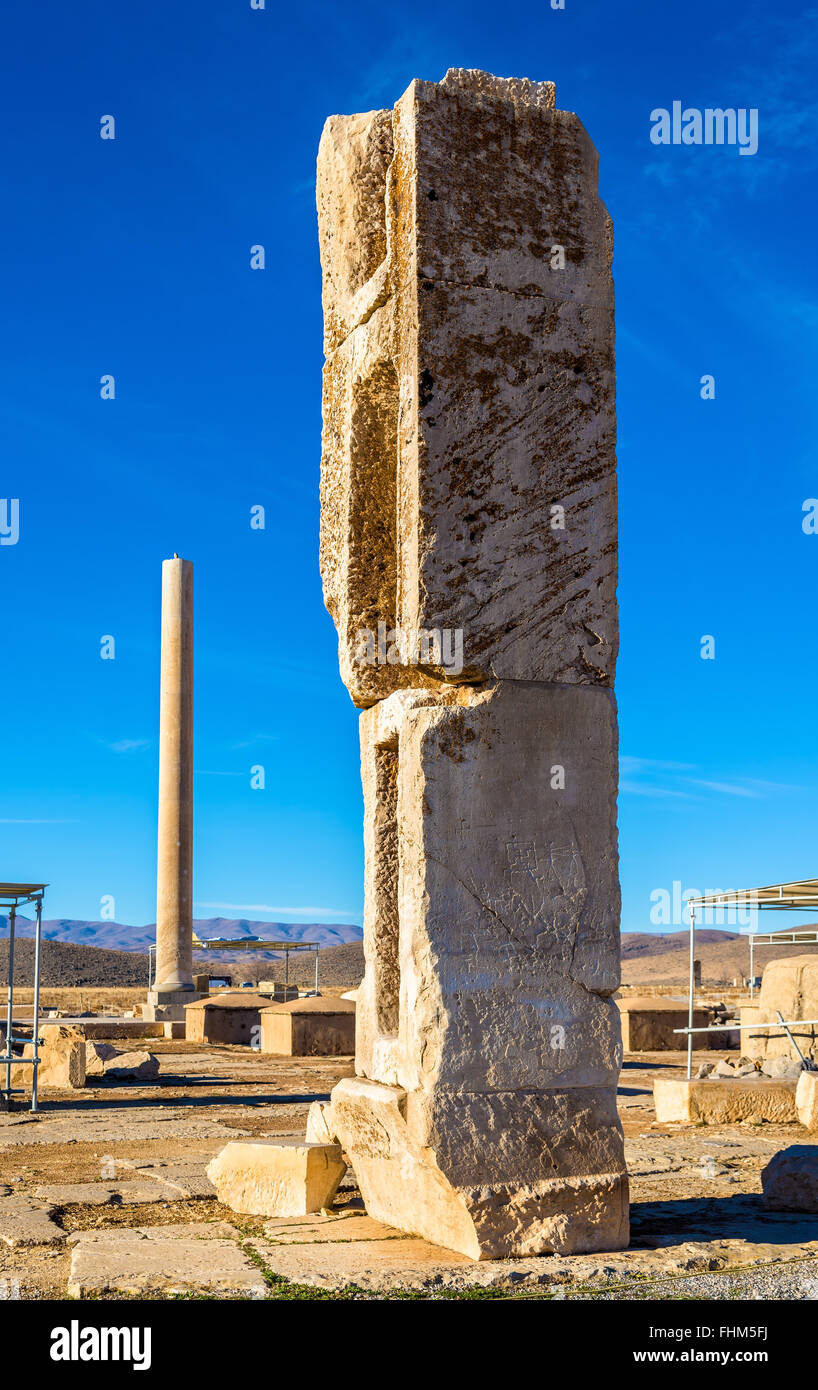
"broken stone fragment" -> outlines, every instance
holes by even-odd
[[[794,1145],[777,1153],[762,1171],[761,1178],[765,1204],[769,1209],[803,1211],[818,1213],[818,1145]]]
[[[209,1164],[207,1174],[223,1204],[237,1212],[268,1216],[301,1216],[324,1209],[331,1205],[346,1168],[340,1145],[308,1142],[296,1139],[232,1141]]]
[[[803,1067],[800,1060],[784,1056],[777,1056],[766,1059],[762,1066],[763,1073],[768,1076],[780,1079],[798,1079],[803,1071]]]
[[[114,1080],[153,1080],[159,1073],[159,1062],[156,1056],[146,1051],[116,1053],[105,1065],[104,1070],[105,1077]]]
[[[107,1061],[118,1055],[117,1049],[110,1044],[102,1042],[86,1041],[86,1076],[100,1076],[104,1074]]]
[[[802,1071],[797,1083],[796,1094],[796,1109],[800,1123],[809,1130],[818,1130],[818,1071]]]
[[[86,1077],[85,1040],[81,1029],[70,1026],[48,1025],[42,1029],[42,1039],[38,1052],[38,1089],[78,1089],[85,1087]],[[27,1063],[11,1067],[11,1087],[22,1087],[30,1091],[32,1086],[33,1067]],[[30,1042],[23,1049],[23,1058],[33,1057],[33,1046]]]

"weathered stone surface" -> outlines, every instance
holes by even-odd
[[[343,1210],[338,1212],[290,1218],[277,1218],[266,1223],[264,1230],[267,1238],[277,1243],[290,1244],[315,1243],[322,1244],[353,1241],[367,1241],[400,1239],[404,1233],[375,1220],[359,1211]]]
[[[107,1062],[117,1055],[117,1049],[112,1045],[104,1042],[86,1041],[86,1077],[104,1075]]]
[[[156,954],[154,987],[147,1004],[160,1008],[178,1004],[180,991],[184,1003],[194,998],[192,969],[193,737],[193,563],[175,556],[162,563],[161,649]]]
[[[560,1295],[591,1284],[600,1293],[613,1283],[634,1278],[634,1291],[644,1298],[645,1280],[703,1271],[738,1269],[754,1261],[760,1264],[791,1260],[797,1253],[815,1259],[816,1244],[799,1245],[790,1231],[782,1231],[781,1244],[763,1243],[752,1244],[745,1240],[687,1240],[659,1249],[630,1249],[618,1253],[516,1258],[476,1262],[416,1238],[381,1240],[369,1238],[319,1242],[294,1242],[290,1244],[252,1239],[251,1243],[273,1272],[292,1281],[322,1289],[339,1290],[351,1285],[369,1290],[460,1291],[477,1288],[546,1287]],[[675,1292],[688,1297],[688,1280]],[[772,1218],[768,1214],[763,1217],[768,1229]]]
[[[796,1109],[798,1118],[801,1124],[809,1130],[818,1130],[818,1072],[809,1072],[803,1071],[798,1080],[796,1090]]]
[[[762,1172],[761,1178],[765,1204],[769,1209],[803,1211],[818,1213],[818,1145],[794,1145],[777,1153]]]
[[[42,1032],[42,1039],[38,1051],[38,1089],[80,1089],[86,1085],[85,1052],[85,1040],[80,1030],[70,1026],[51,1025]],[[19,1064],[11,1068],[11,1087],[23,1087],[29,1091],[32,1085],[33,1067],[27,1064]],[[23,1057],[33,1057],[33,1044],[26,1044],[23,1049]]]
[[[37,1198],[55,1207],[78,1205],[100,1206],[151,1203],[168,1200],[169,1194],[155,1184],[125,1181],[113,1183],[100,1182],[65,1184],[50,1184],[37,1187],[34,1192]]]
[[[318,208],[324,284],[325,350],[321,562],[325,600],[337,626],[342,677],[360,707],[365,817],[365,978],[357,994],[356,1070],[360,1078],[336,1086],[327,1125],[351,1160],[370,1215],[476,1258],[611,1248],[627,1243],[627,1181],[614,1096],[621,1053],[619,1013],[611,998],[619,983],[616,821],[617,744],[613,678],[617,642],[613,323],[610,222],[596,192],[596,153],[575,115],[556,111],[554,86],[457,70],[440,83],[414,82],[392,111],[330,120],[319,150]]]
[[[776,1080],[757,1073],[755,1077],[724,1079],[692,1079],[658,1077],[654,1079],[654,1103],[657,1122],[664,1123],[703,1121],[707,1123],[739,1123],[745,1120],[756,1120],[782,1124],[795,1122],[797,1118],[795,1104],[796,1083],[792,1080]]]
[[[517,84],[484,74],[458,72],[440,83],[414,82],[392,111],[330,119],[322,136],[318,164],[319,232],[324,273],[325,369],[321,564],[327,605],[338,626],[341,672],[357,704],[365,705],[407,685],[486,676],[611,685],[616,651],[616,523],[612,255],[611,223],[597,196],[597,155],[577,116],[553,109],[552,83]],[[434,652],[412,676],[404,664],[364,664],[356,657],[362,628],[377,633],[379,621],[387,632],[462,631],[465,640],[463,672]]]
[[[764,1059],[761,1070],[765,1075],[778,1079],[791,1079],[798,1080],[803,1070],[802,1064],[800,1060],[791,1056],[775,1056]]]
[[[472,1090],[614,1085],[620,1062],[618,1010],[610,997],[619,982],[615,792],[616,734],[614,704],[609,691],[503,683],[485,689],[452,691],[444,703],[423,692],[402,693],[366,712],[361,721],[365,812],[365,977],[357,995],[356,1068],[362,1074],[410,1089],[448,1081]],[[393,812],[378,794],[378,765],[394,754]],[[554,789],[551,768],[565,768],[565,787]]]
[[[197,1161],[154,1160],[117,1160],[124,1167],[137,1171],[140,1177],[151,1180],[159,1186],[162,1200],[172,1200],[178,1197],[215,1197],[215,1188],[207,1176],[206,1168],[213,1155],[209,1152]]]
[[[761,1023],[776,1023],[778,1010],[786,1021],[818,1019],[818,955],[787,955],[767,962],[764,968],[758,1002],[757,1018],[752,1020]],[[758,1034],[744,1035],[746,1045],[753,1053],[767,1058],[784,1057],[793,1058],[793,1049],[783,1030],[777,1028],[770,1030],[760,1030]],[[818,1025],[803,1023],[789,1029],[803,1055],[818,1063]]]
[[[230,1142],[208,1166],[207,1175],[216,1189],[220,1201],[235,1211],[257,1215],[276,1216],[298,1216],[330,1207],[346,1167],[338,1144],[315,1144],[293,1139]]]
[[[231,1240],[160,1237],[149,1239],[135,1231],[107,1232],[111,1238],[103,1241],[85,1235],[74,1246],[68,1288],[69,1298],[96,1297],[111,1293],[122,1293],[134,1296],[201,1290],[206,1292],[257,1298],[266,1298],[267,1287],[263,1275],[236,1243]]]
[[[53,1219],[53,1207],[41,1204],[25,1196],[12,1195],[0,1198],[0,1239],[11,1247],[58,1243],[65,1240],[65,1233]]]
[[[334,1137],[329,1128],[329,1106],[327,1102],[315,1101],[310,1104],[307,1117],[306,1134],[307,1142],[324,1144],[336,1142]]]
[[[117,1053],[105,1066],[104,1074],[106,1078],[117,1081],[126,1080],[153,1080],[159,1075],[159,1062],[156,1056],[146,1051],[129,1052]]]
[[[411,1231],[475,1259],[513,1255],[615,1249],[627,1244],[627,1179],[623,1170],[621,1133],[613,1099],[608,1091],[516,1093],[474,1097],[436,1092],[424,1102],[398,1088],[356,1078],[340,1082],[333,1092],[332,1125],[351,1157],[368,1213],[381,1222]]]
[[[127,1227],[102,1227],[70,1233],[67,1237],[67,1244],[74,1245],[81,1243],[117,1245],[124,1234],[136,1240],[157,1240],[161,1242],[184,1240],[189,1241],[241,1240],[241,1233],[232,1223],[221,1220]]]

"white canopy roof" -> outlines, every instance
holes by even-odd
[[[738,907],[750,907],[758,909],[783,910],[791,909],[818,910],[818,878],[809,879],[723,893],[711,893],[688,900],[688,905],[696,909],[704,909]]]

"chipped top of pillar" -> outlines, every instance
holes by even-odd
[[[556,109],[556,87],[554,82],[533,80],[526,78],[502,78],[478,69],[450,68],[439,85],[443,88],[467,93],[477,98],[487,98],[493,102],[497,100],[510,100],[516,106],[524,106],[552,110]]]
[[[357,705],[369,706],[395,691],[504,678],[570,684],[612,684],[616,651],[615,382],[611,223],[598,195],[597,151],[576,114],[557,110],[555,84],[454,68],[438,83],[414,79],[392,109],[328,118],[321,139],[316,176],[323,290],[325,352],[321,502],[321,567],[325,601],[338,630],[341,675]]]

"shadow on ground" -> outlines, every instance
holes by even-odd
[[[653,1248],[685,1241],[711,1241],[717,1239],[733,1239],[759,1243],[794,1244],[818,1240],[818,1216],[800,1212],[769,1211],[764,1207],[761,1195],[736,1194],[709,1198],[665,1201],[652,1203],[634,1203],[631,1207],[631,1248]]]

